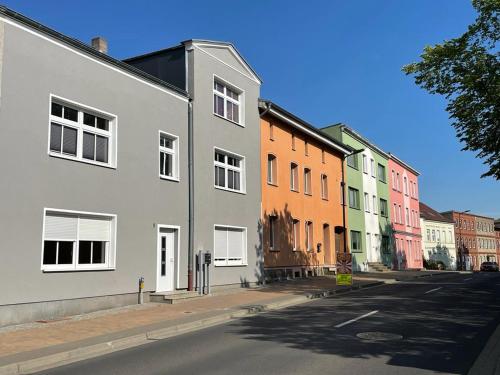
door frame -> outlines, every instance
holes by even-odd
[[[174,246],[175,248],[173,252],[174,258],[174,269],[173,286],[173,290],[179,289],[179,271],[180,263],[179,259],[180,253],[180,233],[181,227],[177,225],[173,225],[157,224],[156,239],[156,247],[155,266],[156,280],[155,291],[157,291],[160,276],[158,258],[160,246],[160,237],[162,229],[170,229],[174,231]]]

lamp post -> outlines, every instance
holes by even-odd
[[[464,240],[463,242],[461,231],[461,215],[466,213],[470,212],[470,210],[466,210],[464,211],[458,212],[458,216],[459,234],[459,241],[458,252],[459,266],[459,270],[463,270],[463,261],[462,254],[464,245],[463,244]]]

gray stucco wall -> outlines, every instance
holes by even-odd
[[[2,101],[0,109],[0,167],[2,178],[0,185],[0,274],[6,283],[0,295],[0,305],[47,301],[132,293],[136,292],[138,277],[145,276],[145,290],[150,291],[156,288],[157,224],[180,225],[180,287],[187,286],[187,216],[188,212],[187,137],[187,103],[169,94],[11,25],[5,24],[2,83]],[[117,214],[116,270],[79,272],[41,272],[43,207]],[[118,117],[118,141],[117,170],[48,156],[49,108],[50,93],[114,114]],[[161,180],[158,176],[158,133],[159,129],[179,136],[180,148],[180,182]]]
[[[3,59],[4,39],[4,25],[3,21],[0,20],[0,106],[1,108],[2,90],[2,73]]]
[[[260,165],[260,119],[258,111],[259,84],[196,48],[189,55],[189,75],[188,82],[190,94],[194,99],[193,107],[195,158],[195,231],[194,246],[196,252],[201,249],[214,251],[214,224],[247,227],[247,266],[213,267],[212,285],[219,285],[240,283],[244,285],[258,281],[262,271],[263,260],[259,221],[261,204]],[[245,157],[246,179],[246,194],[242,194],[221,190],[214,187],[214,146]],[[214,75],[243,90],[244,94],[245,128],[213,114],[213,85]],[[221,53],[217,56],[228,64],[236,67],[234,57]]]

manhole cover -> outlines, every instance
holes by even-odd
[[[404,337],[402,335],[390,333],[382,332],[363,332],[356,335],[359,338],[367,340],[376,341],[385,341],[396,340],[400,340]]]

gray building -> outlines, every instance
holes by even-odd
[[[192,100],[193,200],[193,225],[192,251],[196,253],[201,250],[211,252],[214,260],[212,282],[213,286],[232,285],[250,285],[259,281],[262,276],[263,261],[261,239],[260,213],[261,201],[260,168],[260,121],[257,104],[260,92],[260,79],[231,43],[197,40],[188,40],[175,47],[124,60],[129,64],[187,91]]]
[[[187,288],[188,198],[188,96],[185,91],[47,28],[0,6],[0,167],[2,179],[0,186],[0,270],[5,286],[0,296],[0,325],[87,311],[137,302],[138,278],[144,276],[146,292]]]
[[[189,41],[171,49],[121,62],[106,55],[104,41],[97,39],[93,48],[50,29],[4,7],[0,7],[0,151],[2,155],[0,193],[0,251],[2,258],[0,273],[8,283],[0,297],[0,325],[84,312],[138,302],[138,278],[144,277],[146,294],[194,288],[194,254],[202,250],[213,254],[211,282],[214,286],[245,286],[260,281],[262,272],[262,258],[260,228],[260,202],[259,117],[257,103],[261,81],[230,43]]]

